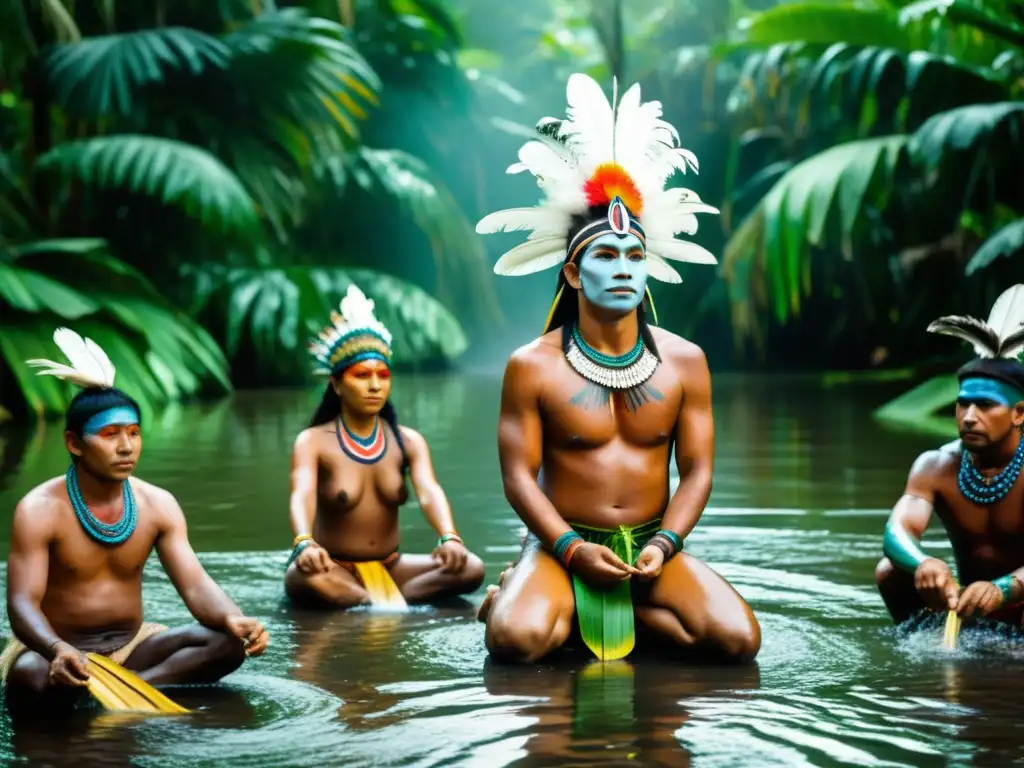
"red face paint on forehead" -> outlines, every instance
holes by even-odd
[[[135,437],[141,434],[140,425],[118,425],[109,425],[101,429],[97,434],[100,438],[110,438],[115,437],[123,432],[130,437]]]
[[[343,377],[365,378],[375,374],[381,378],[390,378],[390,371],[386,363],[379,360],[366,360],[353,365],[344,372]]]

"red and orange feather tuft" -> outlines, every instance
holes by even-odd
[[[643,203],[642,197],[631,177],[620,165],[612,163],[607,163],[599,165],[591,177],[584,185],[584,190],[589,206],[607,205],[617,196],[621,198],[625,205],[634,216],[640,216]]]

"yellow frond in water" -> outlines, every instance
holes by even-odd
[[[191,711],[174,702],[133,673],[105,656],[88,652],[86,665],[90,676],[88,687],[90,692],[105,708],[113,710],[143,712],[166,714],[185,714]]]
[[[360,579],[368,592],[374,606],[391,610],[407,610],[408,606],[404,597],[388,571],[380,562],[374,561],[358,562],[354,564]]]
[[[958,638],[961,625],[961,620],[958,614],[954,611],[948,611],[945,625],[943,643],[944,648],[951,650],[955,650],[957,646]]]

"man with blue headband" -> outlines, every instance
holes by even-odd
[[[103,350],[91,340],[62,327],[52,337],[71,365],[42,360],[27,360],[42,375],[52,375],[82,387],[67,409],[64,441],[72,462],[65,475],[48,480],[27,493],[14,510],[7,568],[7,611],[13,635],[0,655],[0,672],[6,704],[13,713],[29,711],[50,714],[74,704],[91,682],[85,653],[102,654],[152,685],[213,682],[236,670],[248,656],[259,656],[267,646],[268,636],[261,622],[246,616],[207,574],[189,543],[184,513],[169,492],[132,476],[142,448],[139,405],[114,385],[115,368]],[[153,551],[198,624],[173,629],[143,620],[142,570]]]
[[[1015,285],[1000,296],[986,322],[963,316],[943,317],[929,325],[929,331],[958,337],[971,343],[978,357],[958,370],[959,389],[956,410],[959,440],[920,455],[911,469],[905,492],[896,505],[885,527],[882,558],[875,571],[881,596],[896,623],[928,613],[953,611],[961,618],[981,617],[1020,625],[1024,607],[1024,486],[1019,480],[1024,461],[1024,441],[1020,438],[1024,417],[1024,366],[1017,358],[1024,346],[1024,285]],[[920,540],[935,512],[948,534],[960,578],[958,582],[947,563],[920,550]]]

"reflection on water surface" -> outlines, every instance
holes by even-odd
[[[292,441],[312,412],[317,392],[246,393],[217,405],[177,407],[157,415],[147,427],[141,476],[175,492],[188,515],[192,540],[209,570],[250,613],[264,618],[272,634],[271,649],[217,687],[176,689],[172,695],[199,713],[184,719],[128,721],[88,711],[55,731],[0,722],[0,755],[36,765],[253,766],[786,766],[997,766],[1024,759],[1020,745],[1024,646],[1006,632],[965,632],[959,652],[941,651],[941,627],[909,635],[891,628],[871,582],[885,514],[899,493],[912,459],[937,438],[885,432],[868,418],[871,408],[890,393],[859,387],[826,391],[793,382],[716,378],[717,467],[711,505],[687,547],[720,571],[750,601],[762,623],[764,643],[753,667],[683,667],[649,659],[603,667],[566,659],[529,669],[494,666],[487,659],[472,602],[393,615],[367,613],[321,614],[294,610],[282,598],[281,575],[291,537],[286,515],[288,458]],[[497,379],[404,376],[395,382],[401,420],[425,433],[466,542],[484,558],[490,581],[516,553],[520,525],[503,500],[495,455]],[[32,485],[67,468],[57,423],[29,434],[0,432],[0,542],[4,555],[12,506]],[[154,561],[146,573],[147,619],[177,624],[190,618]],[[412,501],[403,513],[403,551],[428,551],[435,538]],[[932,531],[925,542],[948,552],[940,531]]]

